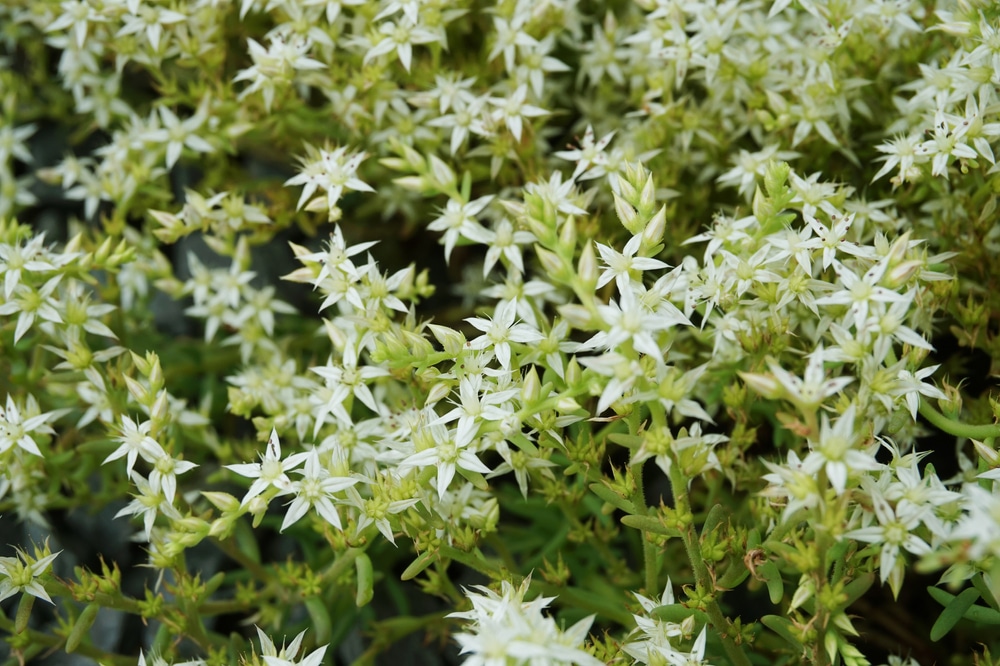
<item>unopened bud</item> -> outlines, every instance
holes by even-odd
[[[447,396],[451,391],[450,385],[446,383],[436,383],[428,393],[425,403],[425,407],[430,407],[436,404]]]
[[[749,387],[755,391],[763,397],[770,399],[780,399],[784,394],[784,390],[782,386],[773,375],[767,374],[748,373],[738,372],[739,375]]]
[[[650,250],[662,242],[665,231],[666,217],[666,207],[662,205],[655,215],[650,219],[642,233],[642,241],[641,245],[643,250]]]
[[[565,373],[565,378],[567,386],[573,387],[578,385],[582,380],[582,369],[575,356],[569,360],[566,366]]]
[[[536,369],[533,364],[524,378],[521,392],[523,402],[530,404],[538,400],[540,395],[541,383]]]
[[[572,327],[585,330],[591,327],[592,316],[589,310],[584,306],[577,304],[567,304],[558,307],[559,313]]]
[[[537,245],[535,247],[536,253],[543,268],[549,277],[561,282],[565,277],[565,269],[563,261],[557,254]]]
[[[466,341],[465,336],[460,332],[445,326],[434,324],[429,324],[428,327],[433,335],[442,346],[443,350],[448,353],[454,355],[461,353]]]
[[[559,245],[564,254],[570,257],[576,248],[577,232],[576,223],[572,217],[564,222],[559,234]]]
[[[578,264],[578,276],[587,288],[593,290],[596,286],[598,278],[598,266],[593,244],[589,242],[584,245]]]
[[[614,206],[619,219],[624,227],[633,234],[638,234],[641,230],[641,226],[637,211],[627,202],[623,196],[614,195]]]

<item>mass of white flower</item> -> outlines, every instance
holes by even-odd
[[[631,3],[490,0],[36,0],[0,5],[0,386],[0,513],[44,527],[54,511],[105,505],[134,530],[159,578],[145,598],[124,596],[111,570],[69,583],[52,575],[49,547],[0,559],[0,600],[21,593],[59,606],[58,645],[119,664],[84,638],[98,606],[154,619],[188,641],[157,640],[151,663],[205,654],[191,663],[322,664],[326,647],[305,649],[303,632],[280,651],[261,628],[251,656],[191,614],[235,614],[272,632],[309,623],[321,645],[343,639],[345,589],[364,607],[379,583],[402,615],[411,612],[385,577],[413,579],[455,608],[452,638],[466,664],[751,664],[792,651],[810,663],[864,665],[851,605],[877,580],[899,598],[914,570],[943,573],[936,641],[960,620],[1000,625],[1000,402],[971,378],[997,376],[1000,360],[996,148],[1000,140],[1000,6],[986,1],[848,0],[637,0]],[[243,572],[204,581],[184,557],[195,546],[214,546]],[[739,586],[772,599],[777,614],[744,620],[720,598]],[[275,535],[299,545],[287,562],[269,561],[259,546]],[[161,312],[170,303],[192,335],[167,335]],[[452,579],[460,565],[490,580],[461,592]],[[30,600],[0,630],[20,637],[31,614]],[[943,342],[989,358],[986,369],[941,348]],[[424,618],[412,628],[379,623],[393,639],[433,624]],[[57,152],[46,141],[49,126],[66,128]],[[376,629],[368,662],[388,646]],[[51,210],[70,210],[68,223],[51,224]],[[685,600],[675,600],[671,579],[684,579]],[[939,477],[942,449],[956,476]]]

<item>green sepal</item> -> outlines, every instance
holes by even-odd
[[[372,563],[366,553],[362,553],[355,558],[356,575],[357,579],[356,598],[356,606],[361,607],[367,605],[372,599],[374,595],[374,579]]]
[[[994,610],[1000,610],[1000,605],[994,595],[984,578],[981,571],[972,577],[971,581],[973,585],[980,593],[981,598]]]
[[[962,618],[975,622],[991,625],[1000,625],[1000,612],[992,608],[984,606],[973,604],[963,613]],[[934,600],[944,606],[949,605],[957,597],[940,588],[934,587],[929,587],[928,591]]]
[[[409,580],[415,577],[419,574],[434,562],[436,558],[436,554],[431,551],[426,551],[417,557],[404,571],[401,576],[401,580]]]
[[[794,627],[791,621],[784,617],[775,615],[766,615],[761,618],[761,622],[791,645],[798,652],[803,651],[803,646],[799,639],[795,636]]]
[[[958,595],[951,598],[946,604],[944,609],[932,627],[930,633],[931,640],[936,642],[949,633],[950,631],[973,605],[979,597],[979,591],[974,588],[969,588],[964,590]],[[931,591],[938,589],[930,586],[927,591],[940,602],[939,593],[949,594],[940,589],[937,593]]]
[[[718,580],[716,587],[724,590],[732,589],[738,586],[744,582],[750,573],[744,564],[740,561],[734,560],[728,568]]]
[[[305,605],[311,620],[311,628],[315,635],[315,641],[319,644],[324,644],[329,642],[332,631],[332,625],[329,610],[321,598],[317,596],[311,596],[305,599]]]
[[[23,593],[19,602],[16,614],[14,630],[17,635],[24,632],[27,628],[35,599],[33,595]]]
[[[773,604],[779,604],[783,597],[783,580],[781,574],[774,561],[768,561],[757,567],[758,577],[766,583],[770,599]]]
[[[622,516],[621,522],[627,526],[638,530],[669,537],[680,537],[681,534],[679,530],[665,526],[660,520],[653,516],[633,515]]]
[[[629,514],[637,514],[636,507],[628,500],[612,490],[612,489],[603,483],[592,483],[589,487],[591,491],[601,499],[610,504],[616,508]]]
[[[724,507],[717,502],[709,511],[707,515],[701,531],[701,539],[703,540],[721,524],[726,514]]]
[[[100,607],[98,603],[92,602],[86,606],[79,616],[74,624],[72,629],[67,637],[65,648],[65,653],[71,653],[75,651],[94,623]]]
[[[650,617],[660,620],[679,624],[689,617],[694,617],[699,624],[708,624],[710,621],[708,616],[705,612],[695,608],[686,607],[681,604],[671,604],[656,607],[649,612]]]
[[[858,599],[865,594],[875,581],[875,575],[870,573],[860,576],[846,585],[844,589],[847,599],[843,607],[846,608],[853,604]]]

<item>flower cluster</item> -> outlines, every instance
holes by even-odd
[[[820,664],[867,664],[858,631],[880,631],[878,616],[858,630],[858,600],[877,581],[895,597],[913,583],[913,569],[945,572],[931,598],[947,608],[927,626],[909,619],[936,642],[959,622],[1000,625],[1000,401],[988,389],[1000,366],[996,144],[1000,145],[1000,8],[974,0],[934,6],[914,0],[641,0],[584,7],[572,0],[47,0],[0,6],[0,510],[60,538],[50,511],[105,507],[141,526],[137,538],[157,576],[141,596],[126,593],[117,564],[77,569],[70,581],[52,577],[49,546],[0,559],[0,600],[24,592],[15,620],[0,618],[0,628],[19,658],[42,644],[116,664],[133,658],[102,652],[91,629],[101,607],[140,616],[162,628],[138,663],[320,665],[328,647],[306,647],[305,631],[279,650],[267,634],[310,625],[310,640],[346,651],[352,627],[372,637],[359,661],[371,661],[412,630],[451,635],[468,664],[736,664],[788,657]],[[257,647],[242,647],[215,624],[215,615],[257,624]],[[418,590],[469,610],[410,617]],[[33,598],[52,601],[59,627],[27,630]],[[776,610],[758,622],[732,598],[768,595]],[[950,656],[927,641],[907,660],[930,663]],[[196,554],[214,549],[231,563],[200,567]],[[955,632],[955,655],[978,649]],[[490,582],[460,591],[473,571]],[[980,638],[988,649],[1000,649],[995,632]]]

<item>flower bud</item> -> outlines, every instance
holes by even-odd
[[[666,207],[662,205],[655,215],[650,219],[642,233],[642,238],[641,247],[644,252],[650,250],[662,242],[665,230],[666,218]]]
[[[572,327],[585,330],[591,327],[592,316],[590,311],[582,305],[576,304],[566,304],[557,308],[560,314]]]
[[[152,420],[156,423],[164,424],[168,422],[168,413],[169,407],[168,394],[164,389],[157,393],[156,399],[150,409],[150,415]]]
[[[883,285],[890,289],[897,289],[910,280],[923,267],[923,262],[916,260],[909,260],[898,264],[889,269],[881,281]]]
[[[577,271],[579,277],[587,289],[591,290],[595,289],[598,278],[598,266],[593,243],[587,242],[584,246],[579,259]]]
[[[430,172],[435,181],[436,189],[443,190],[447,190],[456,184],[457,178],[454,172],[443,160],[432,154],[430,157]]]
[[[614,197],[614,204],[616,213],[623,226],[632,234],[638,234],[641,230],[641,220],[639,220],[637,211],[621,196],[616,194]]]
[[[529,404],[537,401],[540,395],[541,384],[536,368],[533,364],[524,378],[521,393],[523,402]]]
[[[425,407],[431,407],[446,397],[451,391],[451,386],[446,383],[436,383],[428,393],[425,403]]]
[[[217,491],[201,491],[200,494],[204,497],[218,509],[225,513],[238,511],[240,507],[240,503],[238,499],[228,493]]]
[[[582,380],[582,369],[575,356],[569,360],[566,366],[565,373],[565,379],[568,387],[577,387]]]
[[[137,402],[142,405],[147,406],[151,403],[150,395],[145,387],[141,385],[138,381],[131,377],[126,375],[124,378],[128,391]]]
[[[781,384],[771,374],[762,374],[738,372],[739,375],[748,386],[765,398],[772,399],[778,399],[782,398],[784,394],[784,390]]]
[[[651,213],[655,205],[655,187],[651,172],[646,177],[642,190],[639,197],[639,211],[645,213]],[[639,165],[640,175],[645,171],[641,165]]]
[[[574,253],[576,248],[577,232],[576,224],[573,217],[563,222],[559,235],[559,247],[563,254],[570,256]]]
[[[535,247],[536,253],[543,268],[549,277],[560,282],[564,281],[565,277],[565,268],[563,260],[557,254],[537,245]]]

